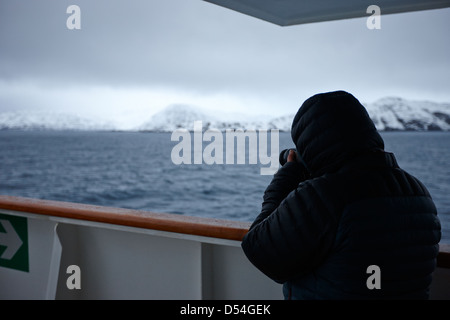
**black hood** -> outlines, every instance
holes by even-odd
[[[317,176],[337,170],[349,160],[359,155],[374,151],[384,150],[384,143],[375,126],[363,105],[352,95],[343,91],[324,93],[315,95],[305,101],[302,105],[294,118],[291,130],[291,135],[296,148],[306,164],[312,176]]]

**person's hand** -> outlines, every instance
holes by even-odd
[[[296,156],[295,151],[291,149],[290,151],[289,149],[289,153],[287,158],[287,162],[295,162],[296,160]]]

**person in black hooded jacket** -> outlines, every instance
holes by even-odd
[[[283,291],[285,299],[427,299],[438,252],[441,229],[435,206],[429,193],[422,183],[399,167],[393,154],[384,151],[384,143],[364,107],[353,95],[343,91],[316,94],[304,102],[293,120],[291,134],[298,153],[291,152],[286,163],[278,171],[264,193],[262,209],[242,241],[242,249],[250,261],[267,276],[279,283],[283,283]],[[372,276],[376,276],[377,286],[372,286]]]

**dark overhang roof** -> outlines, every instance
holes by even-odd
[[[377,5],[381,10],[381,15],[386,14],[398,13],[450,7],[450,0],[379,0],[375,1],[371,0],[204,0],[260,19],[268,21],[281,26],[285,26],[317,22],[371,16],[366,12],[369,5]]]

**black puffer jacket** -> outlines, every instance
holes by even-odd
[[[355,97],[345,92],[339,91],[316,95],[305,101],[293,121],[291,134],[298,151],[305,163],[307,169],[295,162],[288,162],[279,170],[265,191],[261,214],[256,219],[242,242],[242,247],[249,260],[267,276],[280,283],[284,283],[285,298],[310,299],[413,298],[426,299],[436,261],[440,236],[440,225],[434,204],[427,190],[421,182],[398,167],[393,154],[384,152],[384,143],[364,108]],[[373,265],[380,267],[377,276],[381,288],[370,288],[367,283],[373,271],[367,269]]]

